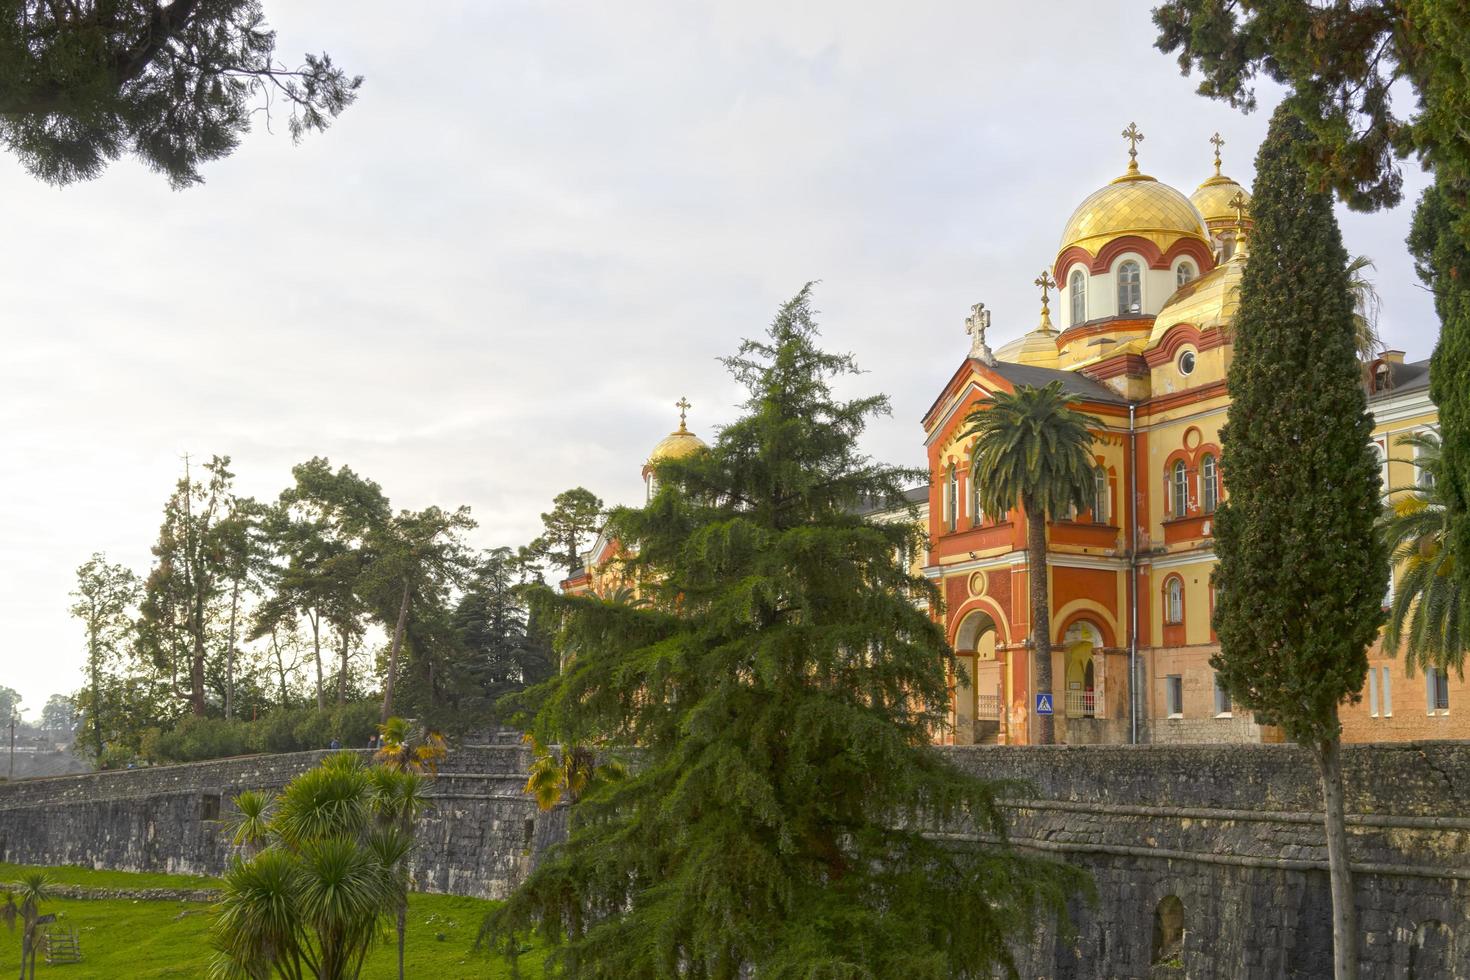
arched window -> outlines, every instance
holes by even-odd
[[[970,487],[970,509],[973,526],[979,526],[983,523],[984,515],[980,497],[980,491],[979,468],[977,463],[972,462],[969,473]]]
[[[1184,907],[1178,896],[1170,895],[1162,899],[1156,907],[1154,915],[1151,966],[1172,965],[1182,966],[1181,962],[1185,943]]]
[[[1172,510],[1172,517],[1177,518],[1183,517],[1187,514],[1188,506],[1188,472],[1184,461],[1180,460],[1175,462],[1170,475],[1170,487]]]
[[[1205,513],[1213,513],[1217,507],[1219,498],[1217,464],[1213,454],[1205,454],[1202,459],[1200,468],[1201,494],[1202,507]]]
[[[1081,269],[1073,271],[1069,279],[1071,314],[1070,325],[1075,326],[1086,321],[1086,277]]]
[[[1191,281],[1196,277],[1196,271],[1194,265],[1190,262],[1186,261],[1179,264],[1176,271],[1176,286],[1181,287]]]
[[[1165,624],[1175,625],[1182,624],[1184,617],[1184,600],[1182,579],[1178,575],[1168,578],[1165,587]]]
[[[951,464],[948,471],[947,494],[947,525],[949,531],[954,532],[958,525],[958,473],[955,465]]]
[[[1103,524],[1107,523],[1109,516],[1109,489],[1107,471],[1099,466],[1094,472],[1094,495],[1093,518],[1095,523]]]
[[[1140,267],[1136,261],[1129,260],[1120,265],[1117,272],[1118,290],[1118,315],[1123,316],[1141,313],[1141,280]]]

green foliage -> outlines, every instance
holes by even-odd
[[[548,560],[564,569],[571,576],[583,566],[581,554],[586,540],[597,533],[604,518],[605,510],[603,501],[586,488],[576,487],[557,494],[553,501],[553,510],[541,515],[544,532],[528,545],[529,555],[537,559]]]
[[[1455,230],[1455,223],[1465,212],[1462,202],[1457,204],[1442,178],[1424,192],[1418,205],[1408,241],[1420,279],[1431,289],[1442,330],[1431,364],[1431,394],[1438,407],[1443,453],[1436,491],[1447,511],[1449,548],[1456,554],[1470,554],[1470,244]],[[1454,570],[1460,591],[1470,592],[1470,563],[1462,562]]]
[[[23,700],[19,692],[12,688],[0,684],[0,725],[8,725],[11,720],[20,721],[21,715],[20,706]]]
[[[617,781],[627,777],[627,769],[621,762],[589,745],[578,743],[550,747],[539,745],[532,736],[527,736],[533,747],[533,759],[525,790],[535,798],[540,809],[544,811],[552,809],[561,802],[576,803],[585,795],[602,784]]]
[[[293,779],[278,797],[266,828],[267,846],[248,860],[237,860],[226,874],[211,933],[217,954],[209,971],[214,977],[314,976],[323,980],[343,980],[360,976],[363,962],[389,919],[406,908],[408,881],[405,862],[412,845],[413,817],[425,804],[420,777],[412,773],[368,768],[356,754],[341,753]],[[249,799],[245,805],[254,808],[258,800]]]
[[[1051,636],[1045,524],[1073,510],[1089,510],[1095,503],[1094,462],[1091,456],[1092,437],[1088,427],[1101,427],[1101,421],[1070,408],[1059,380],[1042,387],[1023,387],[1012,393],[998,391],[980,403],[967,417],[962,437],[976,437],[973,472],[979,472],[981,505],[987,513],[1003,515],[1019,507],[1026,514],[1030,589],[1035,688],[1038,693],[1052,692]],[[1042,744],[1053,742],[1053,718],[1044,714],[1035,719]]]
[[[1253,213],[1255,222],[1234,331],[1234,358],[1227,376],[1231,403],[1223,438],[1223,463],[1230,494],[1215,518],[1218,593],[1214,623],[1222,649],[1211,661],[1233,700],[1283,728],[1291,740],[1314,746],[1337,740],[1337,705],[1358,698],[1367,670],[1366,649],[1378,629],[1388,569],[1387,550],[1374,530],[1382,491],[1355,343],[1355,329],[1345,253],[1328,194],[1314,190],[1294,151],[1313,137],[1285,107],[1277,111],[1258,157]]]
[[[1311,189],[1334,188],[1351,208],[1371,210],[1399,203],[1403,181],[1395,158],[1418,152],[1432,170],[1455,185],[1470,186],[1470,145],[1462,124],[1470,110],[1470,36],[1465,29],[1465,11],[1460,0],[1405,0],[1399,3],[1320,3],[1309,0],[1166,0],[1154,10],[1159,50],[1178,53],[1181,71],[1200,70],[1199,93],[1250,110],[1256,106],[1253,81],[1258,72],[1288,88],[1291,108],[1310,126],[1312,138],[1296,148],[1298,163],[1308,168]],[[1408,113],[1394,110],[1394,83],[1407,78],[1417,98]],[[1460,233],[1470,241],[1470,223],[1460,210]]]
[[[146,0],[82,0],[60,4],[35,0],[6,3],[0,26],[0,138],[33,175],[55,185],[94,178],[123,153],[132,154],[179,189],[201,181],[199,165],[229,155],[249,127],[253,113],[276,104],[290,107],[288,126],[295,140],[312,130],[322,130],[354,100],[362,78],[348,76],[325,55],[306,55],[300,68],[290,70],[276,61],[274,32],[266,26],[260,0],[178,0],[164,5]]]
[[[1455,668],[1462,676],[1467,642],[1467,612],[1461,598],[1465,594],[1456,572],[1456,564],[1449,536],[1449,516],[1443,500],[1443,459],[1439,437],[1428,431],[1399,437],[1397,447],[1417,452],[1412,460],[1422,476],[1413,487],[1393,488],[1401,494],[1387,506],[1379,529],[1391,553],[1391,562],[1400,575],[1383,636],[1383,648],[1394,655],[1404,652],[1406,672],[1411,676],[1417,667]]]
[[[275,709],[255,721],[209,717],[186,717],[167,730],[152,730],[139,748],[138,754],[149,761],[160,763],[188,762],[256,753],[305,751],[328,748],[334,738],[345,747],[365,748],[376,730],[378,706],[375,702],[358,702],[325,710],[312,707]]]
[[[551,975],[587,977],[976,977],[1011,971],[1006,943],[1022,938],[1041,914],[1062,914],[1065,899],[1083,881],[1077,870],[994,843],[955,847],[923,832],[936,823],[1004,836],[995,786],[954,770],[929,741],[946,719],[948,647],[929,609],[939,598],[928,580],[909,575],[896,556],[921,540],[916,522],[878,523],[859,514],[860,501],[902,508],[904,486],[921,474],[880,464],[861,454],[856,441],[870,418],[889,409],[881,395],[839,401],[831,386],[857,370],[851,358],[818,350],[808,287],[782,308],[764,339],[748,341],[725,363],[748,393],[744,416],[722,431],[711,451],[657,464],[657,492],[644,508],[614,510],[609,531],[634,551],[630,570],[649,600],[640,605],[538,592],[538,605],[556,622],[566,670],[522,699],[535,711],[530,727],[539,742],[637,748],[640,762],[628,777],[592,788],[572,810],[570,839],[552,852],[486,925],[486,942],[512,957],[532,928],[551,945]]]
[[[35,974],[35,961],[40,941],[37,931],[37,920],[41,904],[52,899],[50,874],[43,870],[29,870],[22,873],[14,889],[5,891],[3,905],[0,905],[0,920],[13,932],[18,922],[22,925],[21,975],[24,979],[27,963],[32,979]]]

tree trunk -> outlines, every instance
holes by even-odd
[[[381,720],[384,724],[392,715],[394,691],[396,678],[398,657],[406,624],[410,597],[410,583],[405,579],[399,613],[390,650],[390,655],[384,693],[384,697]]]
[[[325,709],[323,671],[321,655],[320,626],[320,614],[314,611],[308,615],[312,626],[313,638],[313,645],[316,673],[316,699],[318,709]]]
[[[350,634],[344,629],[341,634],[341,663],[338,684],[337,704],[343,707],[346,703],[347,683],[349,666],[350,640]]]
[[[233,583],[228,633],[228,644],[226,664],[224,715],[227,720],[233,717],[234,703],[234,672],[236,653],[236,635],[238,606],[240,583],[238,579]]]
[[[1355,897],[1349,860],[1345,823],[1340,740],[1335,737],[1317,744],[1315,753],[1320,773],[1324,804],[1325,825],[1333,915],[1334,980],[1358,980],[1358,935]]]
[[[93,727],[97,760],[99,761],[104,750],[104,739],[101,715],[100,675],[99,658],[96,648],[95,637],[89,643],[89,668],[92,690]]]
[[[271,627],[271,645],[277,661],[280,689],[280,707],[287,707],[288,694],[284,662],[275,627]]]
[[[397,950],[398,976],[399,980],[405,980],[405,949],[406,927],[406,896],[399,907],[397,913]]]
[[[201,629],[196,631],[193,640],[193,650],[190,659],[190,680],[191,690],[190,697],[192,713],[201,717],[206,714],[206,706],[204,690],[205,678],[204,674],[205,654],[203,633]]]
[[[1045,515],[1038,501],[1028,495],[1022,500],[1027,527],[1028,574],[1030,591],[1032,644],[1035,668],[1031,707],[1036,724],[1037,740],[1040,744],[1051,744],[1055,741],[1054,716],[1035,713],[1036,702],[1035,695],[1052,693],[1052,671],[1049,614],[1049,601]]]

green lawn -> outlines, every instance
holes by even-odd
[[[94,870],[89,868],[56,866],[46,869],[55,883],[102,888],[220,888],[220,879],[206,876],[100,870]],[[17,882],[23,872],[36,869],[32,867],[0,862],[0,882]]]
[[[83,955],[83,963],[50,967],[38,955],[36,976],[64,980],[116,980],[122,978],[204,978],[210,957],[208,904],[122,900],[57,900],[44,904],[42,913],[58,913],[57,925],[77,928]],[[454,896],[415,894],[410,897],[405,973],[408,977],[447,980],[463,978],[507,978],[510,972],[501,962],[470,951],[482,917],[494,902]],[[190,887],[215,884],[212,879],[70,868],[51,868],[56,878],[70,883],[100,887]],[[370,956],[362,977],[377,980],[396,978],[396,950],[391,935]],[[0,930],[0,978],[19,972],[20,935]],[[524,976],[539,976],[540,957],[528,956],[521,961]],[[0,864],[0,879],[13,880],[19,868]]]

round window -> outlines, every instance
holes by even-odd
[[[1186,350],[1180,356],[1178,360],[1178,368],[1181,374],[1186,376],[1191,374],[1195,368],[1196,362],[1196,353],[1190,350]]]

